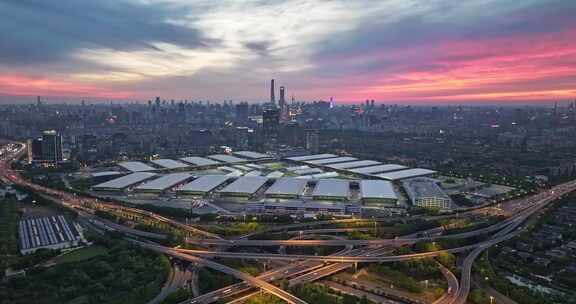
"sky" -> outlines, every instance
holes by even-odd
[[[0,103],[34,101],[37,94],[52,102],[90,100],[144,101],[159,96],[165,99],[259,101],[269,100],[269,81],[273,78],[298,100],[326,100],[332,97],[338,102],[360,102],[367,99],[388,103],[432,104],[451,103],[523,103],[562,102],[576,99],[576,0],[566,0],[284,0],[0,0]]]

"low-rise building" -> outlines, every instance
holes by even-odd
[[[61,215],[54,216],[31,218],[21,220],[18,225],[18,229],[20,248],[21,255],[31,254],[40,249],[47,249],[58,250],[77,246],[81,238],[81,233],[74,224]]]
[[[450,209],[452,206],[452,199],[443,191],[435,180],[428,178],[413,178],[402,181],[402,184],[413,206],[416,206],[426,208],[436,208],[444,210]]]

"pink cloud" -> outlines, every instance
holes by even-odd
[[[24,95],[63,96],[67,96],[71,97],[82,96],[101,98],[121,99],[136,96],[135,92],[120,90],[111,90],[102,88],[89,84],[72,82],[63,80],[44,78],[34,77],[12,74],[0,74],[0,91],[6,95]]]

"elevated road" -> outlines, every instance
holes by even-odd
[[[257,278],[250,275],[227,266],[204,259],[182,253],[171,248],[132,240],[132,242],[142,247],[156,252],[161,253],[180,259],[196,263],[233,276],[246,282],[255,287],[260,288],[278,297],[291,304],[305,304],[308,303],[275,286],[263,280]]]

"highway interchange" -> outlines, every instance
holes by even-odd
[[[523,199],[510,202],[506,207],[512,216],[494,225],[462,234],[440,235],[438,229],[433,229],[422,238],[416,234],[392,239],[370,240],[353,240],[337,239],[323,240],[305,239],[275,240],[249,240],[253,233],[229,241],[219,236],[148,211],[123,207],[59,190],[51,189],[31,183],[21,178],[18,173],[11,169],[10,163],[24,153],[26,146],[22,143],[20,149],[10,155],[4,155],[0,163],[1,179],[5,182],[21,185],[76,211],[83,217],[93,222],[100,221],[86,203],[90,203],[103,210],[123,210],[143,215],[178,228],[200,238],[187,238],[188,242],[198,245],[218,246],[225,249],[234,246],[346,246],[340,252],[327,256],[279,254],[263,254],[236,252],[230,252],[223,250],[191,250],[171,248],[152,243],[131,239],[134,243],[149,249],[232,275],[243,282],[202,295],[186,303],[209,303],[230,295],[244,293],[250,290],[250,286],[264,290],[290,303],[307,303],[271,283],[283,278],[290,278],[290,284],[309,282],[343,270],[358,262],[383,262],[402,261],[436,256],[445,252],[460,253],[468,252],[461,268],[460,281],[446,268],[440,267],[449,284],[448,292],[434,303],[443,304],[465,304],[470,290],[472,265],[477,257],[488,248],[513,237],[520,232],[522,223],[529,217],[562,196],[576,189],[576,182],[572,181]],[[471,245],[444,250],[404,255],[389,255],[392,248],[415,243],[421,241],[429,241],[444,238],[466,238],[495,233],[486,240]],[[271,260],[287,260],[296,262],[268,271],[256,277],[207,259],[210,257],[218,257]],[[269,232],[308,228],[304,232],[313,236],[329,232],[322,229],[308,229],[312,226],[317,225],[363,221],[374,221],[374,219],[350,219],[286,225],[265,230]],[[112,229],[131,235],[139,234],[135,230],[117,224]],[[460,214],[477,213],[478,209]]]

